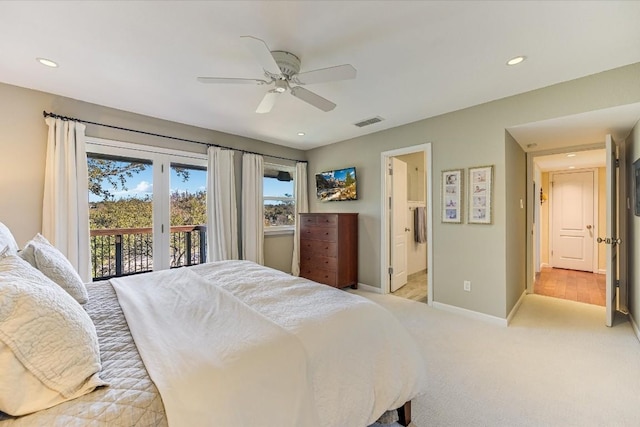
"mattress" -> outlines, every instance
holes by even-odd
[[[39,426],[59,426],[64,427],[87,426],[157,426],[162,427],[168,425],[165,407],[159,391],[150,376],[137,347],[115,290],[109,280],[86,284],[90,300],[84,306],[95,325],[99,342],[102,368],[100,377],[109,384],[81,397],[35,413],[15,418],[0,412],[0,427]],[[250,268],[241,262],[230,262],[218,265],[210,264],[191,268],[249,305],[253,299],[270,299],[275,302],[262,307],[262,315],[269,317],[286,313],[289,324],[284,326],[290,329],[296,329],[300,319],[295,319],[293,307],[301,301],[284,297],[285,290],[261,286],[259,278],[265,268],[257,265]],[[286,282],[284,286],[294,285],[300,281],[312,283],[307,280],[281,274],[279,281]],[[400,375],[408,383],[415,382],[415,378]],[[330,356],[325,362],[330,365],[336,362]],[[259,276],[249,278],[251,270]],[[341,406],[350,406],[348,402],[343,402]],[[329,292],[325,288],[319,290]],[[359,399],[356,395],[351,398]]]
[[[159,392],[149,376],[134,342],[112,286],[106,281],[87,284],[89,300],[85,308],[95,325],[99,341],[102,366],[101,377],[110,384],[84,396],[36,413],[16,418],[11,417],[0,412],[0,423],[1,427],[38,426],[59,426],[63,427],[86,426],[107,426],[111,427],[128,426],[167,426],[164,408]]]

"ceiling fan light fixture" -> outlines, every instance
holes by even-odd
[[[276,80],[275,83],[275,87],[273,90],[278,93],[282,93],[286,92],[288,86],[286,80]]]
[[[526,56],[517,56],[508,60],[506,64],[509,66],[511,66],[519,64],[523,62],[526,58]]]

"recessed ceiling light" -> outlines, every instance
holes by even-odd
[[[506,64],[510,66],[516,65],[524,61],[527,58],[524,56],[518,56],[508,60]]]
[[[576,154],[574,153],[571,153],[567,154],[567,157],[576,157]]]
[[[58,66],[59,65],[55,62],[51,60],[44,58],[36,58],[37,61],[43,65],[54,68],[57,68]]]
[[[303,136],[306,134],[303,132],[298,132],[297,135],[299,136]]]
[[[569,169],[575,169],[575,166],[569,166]]]

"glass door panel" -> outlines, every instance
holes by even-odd
[[[153,166],[151,161],[144,159],[128,158],[88,153],[90,223],[92,271],[94,280],[149,271],[153,271]]]
[[[170,268],[199,264],[206,261],[206,226],[207,222],[206,209],[206,186],[207,174],[206,167],[201,167],[176,163],[171,163],[170,170],[170,225],[169,246]]]

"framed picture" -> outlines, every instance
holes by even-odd
[[[461,223],[463,215],[462,203],[463,197],[463,169],[456,169],[454,170],[447,170],[442,172],[442,223]]]
[[[493,166],[476,167],[469,168],[469,181],[468,204],[468,223],[473,224],[492,224],[492,192]]]
[[[633,163],[634,189],[634,213],[636,216],[640,216],[640,158]]]

